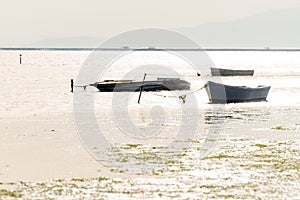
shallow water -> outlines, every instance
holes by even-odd
[[[93,96],[94,116],[109,147],[95,143],[98,136],[86,136],[92,146],[85,144],[93,156],[99,160],[99,168],[108,170],[116,176],[109,176],[90,178],[75,177],[71,179],[57,179],[48,181],[1,183],[0,196],[4,198],[14,197],[31,198],[108,198],[112,199],[171,198],[187,199],[191,198],[260,199],[295,199],[299,197],[300,185],[300,114],[300,52],[208,52],[216,67],[256,70],[254,77],[227,77],[222,79],[208,76],[196,77],[196,71],[182,60],[154,52],[142,52],[132,56],[136,59],[125,57],[112,64],[101,77],[102,79],[121,78],[129,71],[141,65],[157,64],[170,67],[178,72],[181,77],[192,83],[192,90],[198,90],[206,80],[220,81],[227,84],[256,86],[261,85],[272,85],[267,102],[218,105],[209,104],[205,90],[196,91],[193,95],[187,95],[185,104],[177,97],[190,91],[182,91],[177,93],[165,92],[143,93],[140,106],[137,102],[138,93],[97,93],[92,87],[85,91],[77,87],[78,92],[84,96]],[[69,79],[75,78],[90,52],[52,51],[33,51],[23,52],[23,65],[18,64],[19,51],[0,51],[0,76],[2,80],[0,102],[0,118],[25,117],[34,113],[72,113],[72,101],[69,96]],[[151,79],[157,76],[169,76],[168,71],[151,70],[146,78]],[[141,80],[144,72],[137,70],[130,78]],[[80,121],[77,126],[83,123],[87,130],[95,125]],[[184,125],[183,136],[177,136]]]
[[[6,190],[0,190],[0,194],[4,197],[15,196],[25,198],[41,198],[45,197],[50,198],[72,198],[76,199],[87,198],[103,198],[116,199],[114,198],[135,199],[148,198],[153,199],[160,198],[167,199],[172,198],[187,199],[194,198],[241,199],[295,199],[299,196],[300,178],[299,141],[281,140],[283,141],[265,140],[250,140],[238,138],[232,138],[232,139],[220,142],[225,144],[216,149],[208,156],[200,161],[194,159],[197,152],[197,147],[190,148],[188,153],[170,157],[163,155],[163,157],[159,157],[153,153],[154,149],[129,145],[121,147],[130,151],[130,155],[126,155],[120,162],[126,163],[131,159],[135,159],[139,160],[136,164],[146,165],[145,163],[161,166],[152,168],[152,171],[147,171],[147,168],[143,167],[144,171],[140,171],[141,175],[135,175],[128,178],[119,178],[99,177],[91,179],[78,178],[29,183],[22,182],[14,183],[6,183],[6,185],[11,184],[14,189]],[[121,174],[126,173],[125,169],[121,167],[116,172]]]

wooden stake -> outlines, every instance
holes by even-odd
[[[140,92],[138,100],[138,104],[140,104],[140,101],[143,89],[144,83],[146,77],[146,73],[145,72],[144,76],[141,87],[140,88]]]
[[[71,79],[71,91],[73,94],[73,90],[74,84],[73,79]]]

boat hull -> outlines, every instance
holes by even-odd
[[[266,101],[270,88],[270,86],[260,86],[256,88],[252,88],[243,86],[232,86],[211,82],[210,81],[205,84],[205,88],[210,102],[213,103],[232,103],[249,102]]]
[[[211,75],[214,76],[253,76],[254,72],[254,70],[236,70],[228,69],[214,68],[210,68],[211,70]]]
[[[156,91],[169,90],[167,91],[176,90],[189,90],[190,88],[190,83],[184,80],[176,79],[168,79],[159,78],[159,79],[154,81],[134,82],[133,81],[129,82],[113,82],[115,81],[109,82],[101,82],[93,84],[100,92],[133,92],[140,91],[142,86],[143,87],[143,91]]]

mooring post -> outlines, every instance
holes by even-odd
[[[19,55],[19,61],[21,65],[22,63],[22,54]]]
[[[140,91],[138,100],[138,104],[140,104],[140,101],[143,89],[144,83],[146,77],[146,73],[145,72],[144,76],[141,87],[140,86]]]
[[[73,83],[74,85],[73,79],[71,79],[71,91],[73,94]]]

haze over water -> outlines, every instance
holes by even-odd
[[[255,69],[254,77],[235,77],[215,78],[203,73],[201,77],[196,76],[195,70],[180,59],[167,59],[171,55],[163,55],[158,52],[137,52],[133,55],[134,59],[125,57],[113,63],[101,78],[106,79],[118,79],[137,66],[154,63],[170,67],[179,72],[180,77],[191,82],[191,91],[201,88],[206,80],[220,81],[225,84],[254,86],[261,85],[270,85],[271,89],[266,102],[245,103],[216,106],[209,104],[206,92],[201,90],[194,93],[197,102],[198,116],[183,115],[180,111],[181,106],[186,106],[190,109],[197,109],[190,104],[191,100],[188,94],[184,105],[178,98],[173,98],[171,92],[142,93],[141,105],[137,104],[138,93],[131,94],[128,103],[131,121],[141,128],[158,127],[163,131],[141,139],[132,138],[139,135],[123,135],[112,112],[114,106],[118,108],[117,104],[112,103],[114,93],[98,93],[92,88],[80,91],[86,95],[94,95],[96,117],[106,136],[114,146],[107,151],[107,156],[99,164],[99,169],[108,171],[113,174],[101,177],[78,179],[63,179],[58,181],[53,174],[54,180],[27,183],[15,182],[15,193],[25,198],[57,196],[84,198],[100,197],[107,198],[187,198],[268,198],[298,198],[300,188],[300,79],[300,52],[219,52],[207,52],[216,67],[236,69]],[[27,137],[10,131],[9,120],[21,119],[36,120],[33,116],[45,115],[52,118],[73,113],[72,97],[69,80],[76,77],[80,68],[84,63],[90,52],[82,51],[0,51],[0,77],[2,81],[0,94],[0,116],[2,123],[1,144],[12,145],[17,141],[27,141]],[[198,128],[194,137],[180,142],[185,149],[174,149],[168,146],[174,139],[184,117],[193,117],[197,118]],[[210,128],[219,121],[223,121],[218,130],[220,135],[211,142],[211,150],[205,158],[199,159],[198,153],[203,150],[203,145]],[[160,71],[152,70],[148,72],[138,71],[132,74],[132,79],[142,80],[144,73],[148,73],[147,80],[155,79],[157,74],[161,77],[170,75],[165,72],[160,75]],[[73,121],[66,122],[63,117],[59,117],[60,123],[64,126],[75,126]],[[32,138],[37,140],[44,134],[37,130]],[[23,54],[23,64],[19,64],[19,53]],[[35,132],[25,122],[23,128]],[[120,120],[127,120],[127,115],[119,115]],[[61,135],[71,133],[62,128]],[[6,163],[5,158],[1,164],[2,168]],[[164,114],[166,119],[159,119]],[[163,111],[156,108],[157,104]],[[72,134],[77,135],[73,128]],[[189,93],[183,90],[182,94]]]

